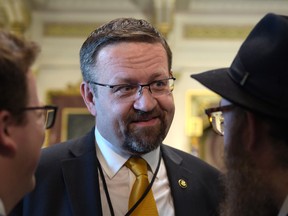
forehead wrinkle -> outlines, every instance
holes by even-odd
[[[153,72],[153,77],[161,76],[166,71],[169,75],[168,66],[168,61],[165,52],[164,48],[160,45],[155,47],[155,43],[152,48],[149,46],[144,46],[146,47],[139,46],[141,49],[135,53],[136,52],[130,52],[125,51],[128,49],[122,49],[123,46],[128,44],[118,44],[116,45],[109,45],[101,50],[98,55],[97,58],[98,67],[102,72],[111,69],[114,71],[117,70],[117,73],[113,75],[114,78],[123,76],[126,72],[141,73],[149,75]],[[144,54],[148,52],[156,53],[158,54]],[[125,55],[125,58],[121,57]],[[122,80],[126,78],[124,76]],[[130,46],[133,48],[135,46]]]
[[[151,57],[145,58],[145,56],[141,56],[137,57],[133,56],[135,57],[129,58],[127,60],[127,61],[128,62],[124,62],[124,67],[131,68],[129,69],[133,69],[154,70],[158,70],[163,68],[166,72],[166,69],[167,71],[166,64],[159,64],[159,62],[165,62],[161,56]],[[126,64],[127,63],[127,66]]]
[[[126,57],[121,59],[123,60],[127,60],[127,62],[132,63],[136,63],[136,64],[152,60],[157,57],[162,58],[162,57],[166,58],[163,60],[167,61],[166,57],[167,59],[166,53],[164,49],[161,44],[138,43],[134,43],[124,42],[122,43],[109,45],[105,47],[100,51],[98,55],[99,57],[107,55],[106,57],[109,56],[108,60],[115,60],[115,57],[120,56],[124,56]],[[138,52],[127,52],[128,49],[135,51],[136,48]],[[158,55],[156,56],[152,54],[157,53],[162,55]],[[149,55],[145,55],[149,52],[150,52]],[[124,53],[125,55],[122,54]]]

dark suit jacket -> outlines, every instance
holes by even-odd
[[[34,191],[26,196],[19,204],[10,215],[39,216],[98,216],[102,215],[95,147],[94,134],[94,129],[85,136],[75,140],[71,140],[60,144],[57,144],[43,150],[39,165],[36,174],[36,187]],[[188,215],[195,216],[208,216],[217,215],[217,210],[222,191],[219,182],[219,172],[194,156],[162,144],[161,148],[162,154],[167,171],[174,203],[176,216]],[[187,188],[180,187],[178,182],[180,178],[187,182]]]

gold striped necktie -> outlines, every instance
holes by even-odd
[[[131,157],[125,164],[134,174],[136,177],[129,199],[129,208],[130,210],[141,197],[145,191],[149,184],[147,169],[147,164],[145,160],[139,157]],[[132,213],[131,216],[158,216],[158,213],[155,200],[153,196],[153,193],[151,188],[148,193],[142,201]]]

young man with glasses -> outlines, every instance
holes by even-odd
[[[36,90],[36,86],[35,79],[30,69],[38,53],[39,49],[35,43],[27,41],[10,33],[0,30],[0,174],[0,216],[8,214],[21,198],[35,187],[34,173],[39,159],[41,146],[44,140],[44,131],[53,125],[56,113],[56,107],[50,106],[40,106]]]
[[[36,190],[25,199],[18,215],[35,216],[86,216],[115,215],[119,216],[128,215],[161,215],[166,216],[175,215],[179,216],[194,215],[208,216],[217,215],[217,209],[221,194],[219,184],[219,172],[215,169],[190,154],[177,150],[162,143],[168,132],[174,116],[174,103],[172,93],[175,79],[171,71],[172,53],[166,41],[156,29],[147,22],[143,20],[119,18],[111,21],[92,32],[82,46],[80,53],[80,60],[83,79],[81,86],[81,93],[87,107],[96,120],[96,124],[89,134],[79,139],[73,140],[45,149],[38,170]]]
[[[227,196],[221,208],[223,216],[253,216],[257,215],[266,216],[288,216],[288,128],[287,123],[288,117],[287,113],[288,107],[288,16],[284,16],[267,13],[253,29],[240,48],[230,68],[223,68],[198,74],[190,75],[223,98],[219,107],[206,109],[206,112],[214,130],[220,135],[224,135],[225,153],[225,163],[227,167],[225,182]]]

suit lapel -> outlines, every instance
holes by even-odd
[[[192,200],[191,202],[188,201],[194,199],[193,194],[197,194],[195,193],[191,193],[192,188],[191,186],[193,185],[192,180],[193,179],[192,175],[188,170],[184,169],[181,165],[183,159],[177,154],[172,151],[171,151],[164,146],[162,146],[163,159],[165,164],[169,181],[174,204],[175,212],[176,215],[184,215],[188,213],[189,212],[194,212],[193,208],[194,208]],[[190,209],[188,212],[187,209],[188,205]]]
[[[207,194],[209,194],[209,189],[206,188],[205,183],[203,177],[200,177],[198,172],[199,168],[196,167],[200,164],[198,163],[191,163],[185,165],[182,157],[169,147],[162,145],[162,154],[163,158],[166,168],[169,181],[174,204],[175,212],[176,215],[215,215],[212,213],[207,214],[206,212],[214,212],[206,208],[210,206],[210,202],[207,198]]]
[[[82,139],[70,146],[70,152],[75,156],[70,159],[62,161],[62,165],[63,175],[68,194],[68,199],[70,200],[72,209],[74,215],[95,215],[99,216],[102,215],[102,212],[100,194],[98,176],[98,172],[96,160],[96,154],[94,136],[94,128],[90,133]]]

